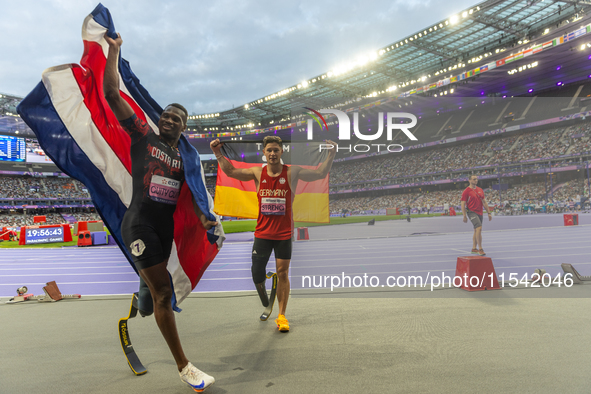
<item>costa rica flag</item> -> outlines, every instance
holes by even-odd
[[[121,237],[121,223],[132,196],[130,137],[122,128],[105,100],[103,93],[103,75],[109,46],[104,38],[106,32],[112,39],[117,37],[113,21],[108,9],[99,4],[91,14],[85,18],[82,30],[84,49],[80,64],[67,64],[49,68],[42,73],[42,80],[17,108],[18,113],[35,133],[42,148],[60,169],[86,186],[97,210],[112,235],[132,266],[137,271]],[[205,179],[199,155],[195,149],[182,134],[178,146],[184,164],[185,178],[174,215],[175,226],[173,247],[168,263],[168,270],[173,288],[173,308],[179,312],[177,305],[189,295],[219,251],[225,238],[222,226],[213,210],[213,201],[205,186]],[[132,71],[128,62],[120,56],[118,66],[121,96],[130,104],[137,116],[147,122],[156,133],[158,120],[163,110],[149,94]],[[193,198],[208,220],[218,221],[218,225],[206,232],[193,208]]]

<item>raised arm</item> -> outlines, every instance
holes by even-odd
[[[242,181],[247,181],[256,180],[256,176],[253,168],[249,168],[239,169],[234,167],[230,161],[225,158],[221,152],[221,147],[224,145],[217,139],[210,143],[210,146],[215,155],[222,170],[226,175],[232,178]]]
[[[310,182],[318,180],[323,179],[327,176],[331,168],[334,158],[336,154],[336,148],[337,144],[332,141],[328,140],[325,142],[333,146],[329,150],[329,154],[327,159],[318,169],[314,170],[307,169],[297,166],[292,166],[292,178],[296,180],[301,180],[306,182]]]
[[[130,105],[120,96],[119,87],[119,79],[117,69],[120,47],[122,44],[122,40],[119,33],[117,39],[112,39],[105,34],[104,38],[109,45],[108,55],[104,73],[103,88],[105,98],[118,120],[124,120],[130,118],[134,113]]]

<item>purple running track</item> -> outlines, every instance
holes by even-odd
[[[456,257],[470,254],[472,233],[471,225],[463,223],[460,217],[431,218],[413,219],[411,223],[404,221],[376,222],[376,226],[369,226],[365,223],[327,227],[309,228],[312,241],[294,242],[291,270],[292,289],[302,288],[302,276],[356,276],[366,274],[380,278],[380,284],[384,284],[389,276],[420,276],[424,279],[429,275],[455,275]],[[43,294],[42,288],[46,282],[55,280],[64,294],[100,295],[129,294],[138,290],[138,278],[117,247],[95,247],[97,248],[3,249],[0,253],[0,297],[14,297],[17,288],[24,285],[35,295]],[[552,277],[561,272],[560,263],[572,263],[582,275],[591,275],[591,260],[590,225],[562,227],[562,215],[533,215],[520,217],[495,217],[492,222],[485,221],[483,235],[484,250],[494,263],[497,275],[505,274],[505,281],[512,272],[520,278],[525,274],[531,276],[536,268],[545,269]],[[222,250],[206,272],[195,291],[201,292],[239,291],[253,290],[250,268],[251,263],[252,233],[230,234]],[[591,223],[591,215],[579,215],[580,223]],[[273,255],[267,270],[275,270]]]

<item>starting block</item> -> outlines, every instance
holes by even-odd
[[[375,225],[375,218],[371,220],[368,222],[368,225]]]
[[[309,240],[309,236],[308,229],[307,227],[302,227],[297,229],[297,240]]]
[[[461,288],[468,291],[474,291],[500,289],[497,276],[494,267],[493,263],[491,258],[482,256],[463,256],[457,258],[456,273],[455,275],[462,278]],[[463,279],[465,274],[467,279]]]
[[[587,281],[591,281],[591,276],[584,276],[580,275],[576,269],[574,268],[572,264],[563,263],[561,266],[564,272],[564,274],[570,274],[572,275],[572,279],[574,284],[580,284],[583,282]]]
[[[13,298],[6,302],[8,304],[21,302],[31,300],[36,300],[39,302],[53,302],[58,301],[64,299],[81,299],[81,294],[66,295],[62,295],[55,281],[46,282],[46,286],[43,288],[45,295],[33,296],[33,294],[24,294],[28,290],[26,286],[17,289],[17,296]]]
[[[564,226],[569,226],[578,225],[578,214],[564,214]]]

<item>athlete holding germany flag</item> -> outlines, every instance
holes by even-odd
[[[332,145],[328,157],[317,170],[312,170],[294,165],[288,166],[282,164],[281,157],[283,150],[283,144],[281,138],[276,136],[266,136],[263,141],[263,153],[266,159],[267,165],[263,167],[235,168],[233,164],[222,155],[221,151],[222,143],[217,139],[210,143],[211,148],[215,155],[222,171],[229,177],[242,181],[254,181],[256,186],[259,211],[252,254],[252,265],[251,270],[254,282],[264,307],[270,304],[265,287],[266,274],[266,266],[273,250],[276,258],[276,269],[278,278],[277,293],[277,299],[279,303],[279,316],[275,321],[280,332],[289,332],[289,324],[285,316],[286,308],[290,291],[290,284],[288,274],[292,251],[293,221],[292,205],[298,181],[311,182],[323,179],[328,175],[335,155],[337,144],[329,140],[325,143]]]

